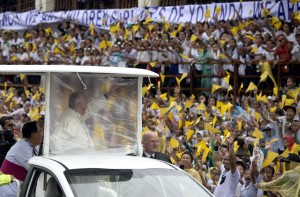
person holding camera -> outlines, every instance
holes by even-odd
[[[14,134],[13,132],[15,124],[14,123],[13,117],[9,116],[4,116],[0,118],[0,124],[1,128],[0,133],[0,166],[1,166],[7,153],[10,149],[16,142],[16,141],[14,138]]]

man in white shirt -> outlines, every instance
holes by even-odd
[[[223,164],[219,161],[215,161],[216,166],[221,170],[221,174],[218,183],[217,187],[215,188],[214,195],[217,197],[225,197],[223,196],[229,197],[233,197],[235,194],[239,180],[240,180],[240,173],[238,169],[237,171],[236,161],[236,157],[234,153],[233,146],[233,139],[232,137],[227,140],[227,141],[229,149],[229,153],[226,153],[223,157]]]
[[[103,102],[106,102],[107,94],[102,95],[96,99],[90,99],[81,93],[75,92],[70,94],[68,102],[69,104],[68,108],[64,110],[60,117],[58,125],[54,129],[51,134],[50,139],[50,150],[51,154],[58,154],[67,152],[72,151],[94,149],[94,144],[93,140],[90,135],[90,131],[87,126],[85,122],[88,118],[94,114],[99,111],[105,106]]]

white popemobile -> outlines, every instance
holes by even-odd
[[[142,151],[141,141],[142,137],[142,91],[146,91],[142,86],[143,77],[158,77],[156,73],[146,70],[128,68],[81,66],[47,65],[0,65],[1,74],[13,74],[42,75],[42,81],[44,85],[46,94],[45,109],[45,121],[43,149],[43,156],[33,157],[29,162],[31,167],[21,188],[20,197],[62,197],[91,197],[95,196],[116,197],[154,197],[178,197],[182,196],[195,197],[213,196],[208,190],[186,173],[177,167],[158,160],[129,155],[141,155]],[[70,103],[79,101],[69,96],[75,92],[79,93],[80,97],[87,104],[78,104],[83,113],[77,117],[76,113],[70,116],[64,114],[73,107]]]

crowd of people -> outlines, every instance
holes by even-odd
[[[126,25],[122,21],[110,27],[110,31],[100,31],[93,26],[83,27],[69,21],[63,21],[57,28],[59,32],[55,32],[49,28],[26,31],[22,36],[16,31],[0,30],[0,63],[5,64],[56,64],[131,67],[153,70],[161,75],[159,80],[145,82],[147,91],[143,91],[143,140],[145,157],[158,153],[152,157],[178,165],[196,179],[217,196],[287,196],[287,190],[298,197],[297,186],[289,188],[284,187],[299,184],[299,178],[290,178],[300,173],[289,173],[290,171],[297,172],[300,161],[299,154],[300,145],[299,94],[300,90],[296,76],[299,76],[298,64],[300,56],[300,32],[297,12],[291,15],[291,22],[281,21],[267,13],[263,18],[256,20],[248,19],[242,20],[237,11],[235,17],[230,22],[218,21],[218,14],[209,22],[203,22],[179,24],[162,23],[153,21],[147,17],[144,21]],[[39,86],[19,88],[6,87],[11,83],[15,84],[33,81],[39,83],[39,79],[24,75],[8,76],[3,75],[0,80],[5,84],[1,94],[0,113],[5,117],[1,124],[3,130],[1,143],[14,143],[22,139],[22,130],[24,123],[39,119],[44,115],[44,88]],[[234,70],[234,65],[238,65],[238,76],[253,75],[257,78],[242,80],[240,90],[245,93],[234,97],[230,91]],[[190,84],[189,78],[185,77],[191,72],[205,77],[195,77],[195,86],[212,90],[190,94],[183,93],[180,88]],[[288,77],[284,85],[276,83],[274,76],[279,70]],[[259,88],[266,80],[265,87],[274,88],[273,92],[265,96]],[[160,90],[160,86],[176,86],[173,91],[164,92]],[[183,75],[180,80],[175,78],[165,79],[162,75]],[[34,129],[36,134],[28,134],[27,139],[39,135],[39,127]],[[5,181],[10,182],[10,178],[6,176]],[[12,162],[9,158],[1,160]],[[12,150],[8,155],[11,159]],[[282,180],[288,183],[282,185]],[[263,80],[263,73],[267,73]]]

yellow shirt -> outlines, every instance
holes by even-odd
[[[189,174],[200,183],[202,184],[202,180],[199,173],[193,168],[188,168],[190,169],[185,169],[183,170]]]

